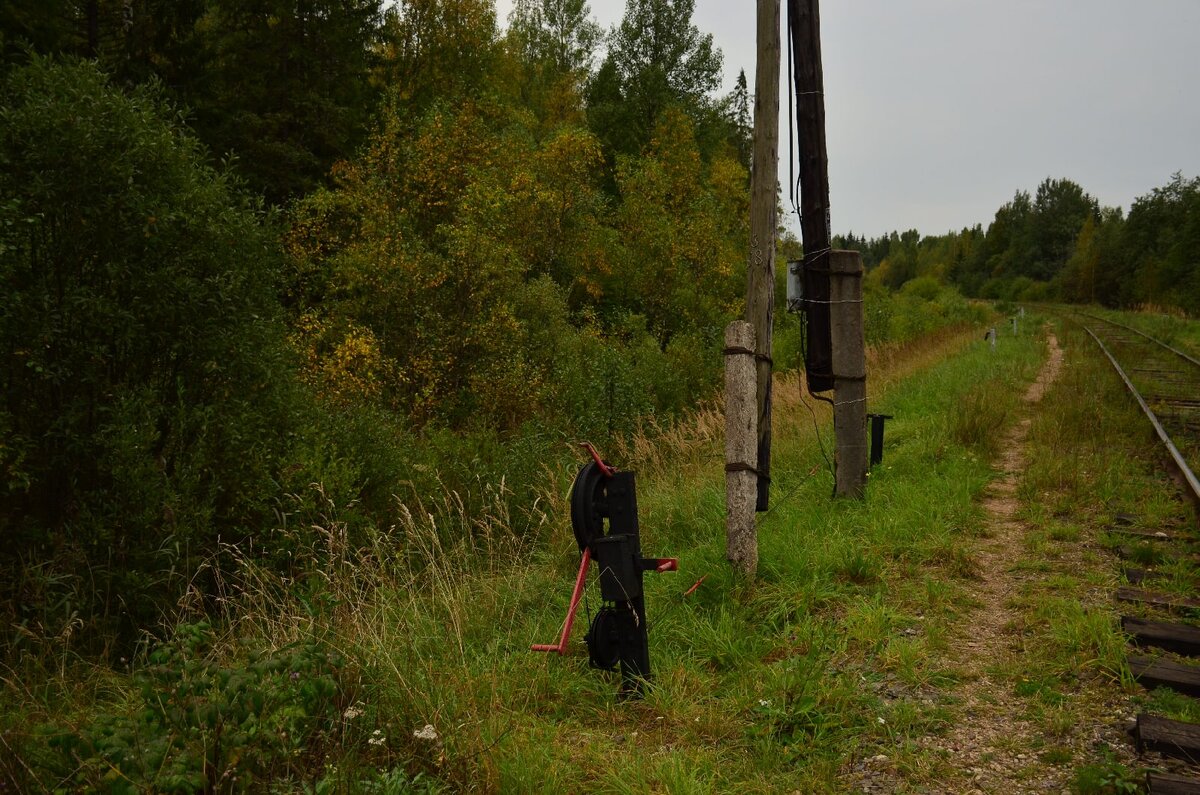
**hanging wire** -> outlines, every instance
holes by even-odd
[[[755,527],[760,528],[765,524],[772,513],[781,506],[788,503],[792,498],[796,496],[804,485],[816,473],[814,472],[801,478],[797,484],[782,496],[774,500],[768,510],[757,515]],[[815,411],[813,414],[814,426],[821,451],[832,471],[832,466],[825,451],[824,444],[817,429]],[[812,412],[811,407],[805,402],[806,407]]]
[[[821,396],[813,392],[804,385],[801,392],[801,401],[810,414],[813,423],[814,435],[817,441],[819,449],[831,476],[834,480],[834,487],[836,491],[836,474],[833,463],[826,448],[824,439],[821,433],[819,422],[813,407],[804,396],[805,390],[812,398],[834,405],[833,400]],[[768,510],[757,515],[756,520],[756,527],[761,527],[775,510],[792,499],[812,476],[815,472],[801,478],[797,484],[782,496],[774,499]],[[800,338],[801,358],[807,362],[807,331],[808,317],[806,312],[800,312],[801,331]]]
[[[814,399],[826,402],[833,406],[833,401],[815,393],[807,386],[807,371],[801,394],[801,401],[810,414],[813,422],[814,434],[817,439],[819,448],[831,475],[836,480],[836,474],[834,466],[825,447],[824,441],[820,433],[819,422],[813,407],[804,397],[805,390]],[[801,328],[800,339],[801,357],[807,366],[808,321],[808,312],[800,312]]]

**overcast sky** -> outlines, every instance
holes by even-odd
[[[821,7],[832,220],[834,232],[853,231],[873,236],[895,229],[915,228],[928,235],[990,221],[995,210],[1021,188],[1032,193],[1046,176],[1072,178],[1104,205],[1128,207],[1132,199],[1166,183],[1175,170],[1194,178],[1200,168],[1200,0],[827,0]],[[696,0],[695,23],[723,51],[725,91],[731,90],[739,69],[744,68],[753,91],[755,60],[755,3],[750,0]],[[625,0],[589,0],[594,18],[605,30],[621,21]],[[788,182],[786,97],[781,95],[780,182]],[[498,18],[505,24],[512,0],[497,0]]]

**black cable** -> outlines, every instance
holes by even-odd
[[[805,377],[805,382],[802,386],[801,401],[809,411],[813,421],[814,431],[821,453],[834,480],[836,490],[836,471],[826,449],[819,430],[819,424],[813,408],[804,397],[805,390],[814,399],[829,403],[832,409],[834,405],[833,400],[820,396],[807,387],[807,371]],[[807,332],[808,318],[807,313],[801,311],[801,338],[800,343],[802,360],[807,364]]]
[[[803,392],[801,395],[801,401],[809,411],[813,421],[814,429],[814,433],[817,439],[820,451],[826,463],[832,477],[836,480],[836,470],[829,456],[820,433],[817,419],[813,408],[804,398]],[[827,398],[822,397],[808,390],[809,394],[814,398],[821,401],[826,402],[833,406],[833,401]]]

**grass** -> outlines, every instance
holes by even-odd
[[[1122,312],[1093,308],[1089,312],[1118,321],[1159,339],[1193,356],[1200,356],[1200,324],[1175,308],[1145,307],[1141,312]]]
[[[1067,356],[1065,370],[1034,416],[1029,436],[1031,462],[1018,486],[1022,518],[1028,528],[1024,558],[1017,566],[1038,575],[1027,580],[1018,601],[1024,652],[1010,663],[1004,673],[1017,695],[1028,700],[1030,713],[1050,737],[1064,737],[1080,724],[1116,724],[1120,713],[1129,715],[1144,705],[1177,716],[1193,710],[1159,694],[1139,695],[1124,664],[1127,648],[1110,594],[1120,581],[1117,548],[1123,549],[1133,565],[1160,566],[1171,556],[1168,546],[1107,532],[1119,515],[1133,516],[1135,526],[1158,529],[1181,528],[1191,523],[1189,508],[1167,481],[1160,452],[1147,433],[1141,414],[1107,364],[1094,353],[1094,346],[1069,320],[1055,324]],[[1110,753],[1097,757],[1094,750],[1071,759],[1077,770],[1073,789],[1077,792],[1134,791],[1140,776]],[[1162,566],[1170,577],[1163,584],[1168,590],[1196,574],[1193,566],[1181,562]]]
[[[577,561],[566,499],[572,471],[547,471],[545,492],[524,522],[534,530],[517,539],[499,498],[469,516],[454,493],[440,495],[437,509],[416,499],[396,502],[395,523],[363,550],[348,549],[336,505],[328,505],[322,549],[296,550],[313,561],[305,582],[284,582],[246,558],[221,576],[230,617],[208,655],[232,663],[248,641],[277,647],[317,637],[347,658],[341,677],[344,719],[330,732],[323,788],[336,790],[637,793],[842,791],[864,775],[884,776],[900,789],[926,790],[957,775],[952,764],[920,743],[962,719],[947,639],[971,606],[969,590],[981,567],[972,547],[985,532],[978,498],[991,477],[998,432],[1011,421],[1044,352],[1029,320],[1020,337],[1004,336],[993,351],[973,329],[941,333],[906,346],[872,352],[871,408],[891,414],[884,463],[874,470],[863,502],[833,500],[825,455],[832,441],[826,406],[806,399],[795,375],[777,381],[772,510],[759,518],[760,576],[752,587],[736,582],[724,558],[722,419],[717,405],[700,406],[685,422],[636,434],[605,457],[637,472],[644,553],[680,557],[680,572],[646,576],[654,685],[641,701],[619,701],[613,677],[589,669],[580,639],[599,596],[590,594],[567,656],[532,654],[527,646],[557,638]],[[1049,738],[1063,738],[1083,719],[1094,719],[1095,693],[1124,682],[1123,641],[1102,591],[1115,581],[1115,561],[1079,552],[1119,512],[1179,523],[1181,506],[1150,496],[1159,485],[1155,459],[1101,368],[1072,355],[1062,382],[1049,394],[1029,436],[1036,449],[1019,490],[1032,531],[1021,566],[1037,575],[1018,598],[1025,654],[999,671]],[[30,768],[0,767],[13,780],[52,785],[37,726],[81,724],[97,713],[136,709],[140,699],[130,673],[93,670],[76,660],[52,668],[29,658],[4,674],[0,731]],[[1037,750],[1048,764],[1094,764],[1056,739]],[[1070,353],[1083,344],[1061,327]]]

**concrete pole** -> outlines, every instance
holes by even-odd
[[[758,450],[755,349],[755,328],[747,321],[734,321],[725,330],[725,385],[727,544],[727,557],[738,574],[747,579],[754,579],[758,558],[755,518],[758,491],[757,454]]]
[[[862,290],[863,267],[860,253],[853,251],[833,251],[829,253],[830,279],[830,307],[834,387],[834,403],[836,496],[864,497],[868,465],[865,347]]]

